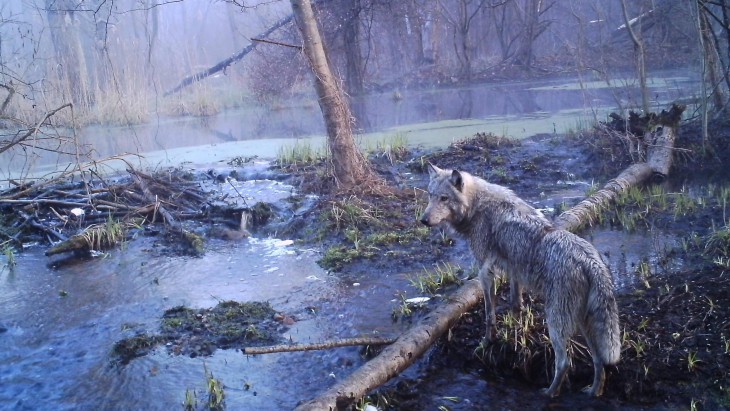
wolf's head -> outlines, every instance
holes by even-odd
[[[428,205],[420,219],[422,223],[428,226],[434,226],[443,223],[447,223],[453,226],[458,226],[467,216],[469,205],[469,200],[466,194],[467,189],[470,179],[470,175],[454,170],[447,170],[441,169],[429,163],[428,168],[430,177],[430,181],[428,187],[429,201]]]

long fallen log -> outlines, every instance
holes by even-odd
[[[481,286],[477,280],[470,280],[460,287],[445,303],[437,308],[398,338],[393,344],[387,347],[376,357],[356,370],[348,377],[322,393],[317,397],[298,406],[297,411],[341,410],[397,375],[417,360],[445,332],[466,312],[473,309],[482,297]],[[590,225],[597,214],[607,207],[620,195],[632,186],[643,184],[656,174],[665,176],[671,166],[673,144],[676,138],[683,106],[674,105],[669,114],[676,121],[663,123],[660,132],[669,134],[658,137],[651,137],[647,148],[648,158],[654,158],[653,163],[640,163],[630,166],[615,179],[611,180],[599,191],[573,208],[560,215],[555,222],[558,227],[571,231]],[[662,149],[661,153],[651,152]]]

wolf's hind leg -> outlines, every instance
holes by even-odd
[[[570,361],[567,352],[568,337],[564,330],[556,328],[548,319],[548,329],[551,342],[555,355],[555,372],[553,380],[550,386],[542,391],[542,392],[551,397],[559,395],[562,384],[565,378],[570,365]]]
[[[484,339],[485,342],[492,342],[496,335],[496,318],[495,305],[496,293],[494,287],[494,275],[491,271],[489,264],[483,264],[479,271],[479,276],[482,286],[484,298],[485,315],[486,333]]]
[[[599,352],[593,336],[584,331],[580,331],[586,337],[586,341],[591,354],[594,367],[594,375],[593,384],[584,388],[583,391],[594,397],[600,397],[603,393],[605,378],[605,366]]]

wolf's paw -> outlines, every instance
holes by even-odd
[[[480,341],[480,346],[487,347],[491,346],[492,344],[496,342],[496,336],[489,333],[487,333]]]
[[[557,390],[551,390],[549,386],[548,388],[544,388],[540,390],[541,393],[551,398],[553,398],[559,395],[559,391]]]
[[[602,389],[599,388],[597,389],[592,386],[587,386],[582,389],[582,393],[583,392],[593,397],[600,397],[602,394]]]

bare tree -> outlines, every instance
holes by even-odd
[[[460,69],[460,76],[464,81],[469,82],[472,80],[472,58],[473,48],[470,41],[469,35],[473,20],[482,9],[487,0],[458,0],[455,7],[440,0],[441,12],[444,17],[454,28],[454,44],[457,60],[458,58]]]
[[[637,72],[639,80],[642,99],[642,108],[645,113],[649,113],[649,101],[647,85],[647,81],[644,44],[642,40],[634,29],[634,23],[637,22],[641,25],[641,19],[630,19],[627,11],[626,0],[621,0],[622,10],[626,28],[634,45],[636,57]],[[641,28],[639,28],[638,32],[641,32]]]
[[[304,52],[313,71],[316,91],[319,98],[319,104],[322,111],[328,136],[328,144],[331,152],[334,176],[339,189],[353,189],[364,183],[378,181],[356,144],[353,135],[351,117],[348,103],[343,94],[338,80],[332,73],[314,13],[310,0],[290,0],[297,24],[301,32]]]

